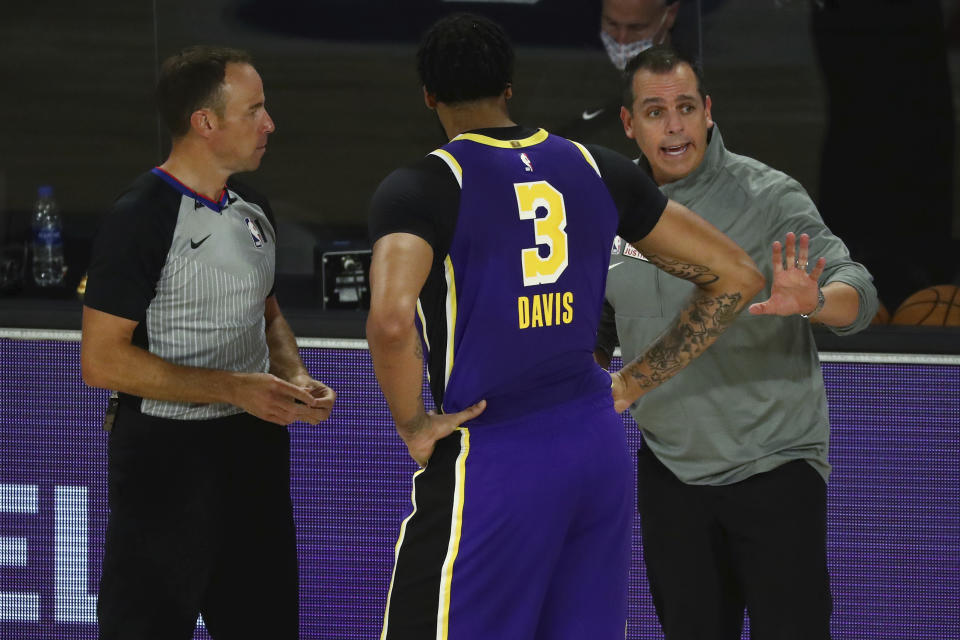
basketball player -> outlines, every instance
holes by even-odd
[[[712,342],[762,286],[763,279],[741,249],[685,208],[667,200],[632,161],[601,148],[588,147],[512,122],[506,104],[512,93],[513,50],[500,26],[477,16],[458,14],[440,20],[426,34],[416,55],[426,105],[435,111],[451,143],[386,178],[373,197],[370,226],[374,246],[371,273],[372,298],[367,333],[375,371],[402,439],[421,470],[414,475],[413,514],[402,524],[382,638],[621,639],[624,635],[632,501],[630,462],[615,402],[622,408],[675,373]],[[609,377],[592,358],[611,246],[617,232],[665,270],[694,283],[696,291],[668,331],[645,354],[614,375],[614,400]],[[426,414],[421,394],[424,347],[437,414]]]
[[[829,638],[830,598],[825,546],[829,427],[826,395],[809,318],[842,335],[867,328],[877,309],[877,294],[866,268],[852,261],[845,246],[824,224],[808,195],[795,180],[757,161],[727,151],[694,66],[670,47],[653,47],[629,63],[621,115],[626,135],[639,145],[642,166],[670,198],[691,205],[750,252],[771,284],[760,300],[735,321],[722,340],[665,387],[647,395],[631,408],[646,443],[639,454],[639,503],[647,576],[666,640],[739,640],[746,605],[753,638],[824,640]],[[603,334],[601,359],[607,358],[618,333],[625,360],[643,351],[645,344],[672,324],[671,318],[691,291],[689,283],[663,277],[646,259],[621,249],[611,259],[606,297],[615,312],[615,335]]]

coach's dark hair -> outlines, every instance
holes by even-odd
[[[224,105],[223,86],[227,64],[232,63],[252,64],[252,57],[245,51],[224,47],[194,46],[185,49],[165,60],[161,66],[156,93],[157,104],[162,119],[174,138],[181,137],[189,132],[191,115],[199,108],[212,108],[219,116],[223,114]]]
[[[633,78],[639,70],[644,69],[656,74],[664,74],[672,71],[682,64],[688,64],[695,74],[697,85],[697,90],[704,102],[706,95],[701,71],[693,61],[669,45],[657,45],[643,51],[628,62],[622,76],[622,105],[631,111],[636,97],[633,93]]]
[[[417,68],[422,85],[442,103],[455,103],[499,96],[512,82],[514,59],[513,48],[503,29],[496,23],[483,17],[465,13],[457,13],[440,19],[429,28],[421,41],[417,54]]]

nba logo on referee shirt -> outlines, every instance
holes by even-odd
[[[258,225],[249,218],[245,218],[244,221],[252,236],[255,247],[259,248],[263,246],[263,237]]]

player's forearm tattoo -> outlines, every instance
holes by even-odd
[[[623,372],[638,382],[642,389],[652,389],[671,377],[709,346],[737,316],[742,296],[739,292],[712,296],[697,290],[689,306],[681,311],[675,323],[670,327],[638,358],[624,367]]]
[[[415,436],[430,423],[423,408],[423,396],[422,389],[418,396],[416,403],[422,409],[412,418],[402,423],[397,423],[397,428],[398,432],[404,440]],[[418,336],[414,338],[414,355],[416,359],[422,362],[424,357],[422,343]]]
[[[402,423],[397,423],[396,427],[399,434],[404,441],[414,437],[429,425],[429,419],[425,411],[422,408],[414,417]],[[423,395],[421,391],[418,397],[418,402],[421,407],[423,406]]]
[[[710,271],[709,266],[683,263],[677,260],[657,255],[646,255],[650,262],[662,270],[669,274],[689,281],[699,285],[703,285],[710,284],[717,281],[720,277]]]

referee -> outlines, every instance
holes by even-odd
[[[294,525],[289,488],[289,434],[283,426],[298,420],[316,424],[328,417],[336,394],[308,374],[273,292],[276,236],[271,207],[263,197],[229,178],[233,173],[257,169],[275,126],[265,108],[262,83],[248,53],[226,48],[191,47],[163,62],[157,92],[159,111],[173,138],[171,153],[165,163],[141,175],[115,202],[94,244],[83,314],[81,357],[84,382],[120,392],[109,440],[108,467],[109,517],[98,605],[99,638],[190,639],[200,612],[213,638],[296,638],[298,633],[298,576]]]

